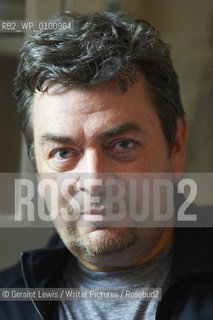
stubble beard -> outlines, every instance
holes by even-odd
[[[71,252],[77,256],[83,256],[87,255],[92,256],[105,256],[110,255],[121,252],[133,246],[137,243],[137,235],[136,228],[110,228],[100,227],[93,230],[90,228],[82,227],[78,228],[74,227],[70,227],[65,230],[58,230],[62,239],[67,247]],[[93,233],[101,233],[96,238]]]

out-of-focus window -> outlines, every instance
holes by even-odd
[[[17,65],[16,62],[18,50],[19,47],[23,41],[24,37],[24,33],[6,33],[0,32],[0,109],[0,128],[1,132],[0,147],[0,172],[12,172],[19,171],[20,165],[21,143],[21,135],[19,125],[18,114],[17,116],[15,101],[12,96],[13,90],[13,86],[12,82],[15,75]],[[25,0],[0,0],[0,20],[24,20],[25,14]]]

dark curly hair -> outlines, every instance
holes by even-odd
[[[147,22],[143,20],[136,20],[126,15],[118,13],[96,13],[86,16],[65,11],[55,16],[50,20],[71,22],[72,26],[70,29],[46,30],[39,32],[26,41],[19,53],[17,75],[14,81],[15,88],[14,95],[17,100],[18,111],[20,115],[21,127],[27,142],[29,156],[35,166],[32,120],[32,101],[35,90],[42,91],[47,90],[49,82],[59,83],[65,89],[76,87],[90,87],[116,78],[122,92],[128,90],[129,79],[132,83],[137,80],[137,70],[141,70],[149,84],[150,96],[161,123],[163,131],[168,142],[170,152],[173,148],[176,132],[176,118],[185,115],[181,101],[178,80],[172,65],[169,46],[162,41],[157,30]]]

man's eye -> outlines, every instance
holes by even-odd
[[[132,148],[134,146],[135,142],[131,140],[124,140],[120,141],[114,145],[114,147],[115,149],[120,151]]]
[[[55,158],[57,160],[65,160],[71,158],[73,156],[73,152],[68,148],[62,148],[64,149],[57,150],[52,152],[51,154],[51,158]]]

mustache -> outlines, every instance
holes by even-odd
[[[86,192],[80,192],[72,193],[66,192],[62,194],[62,198],[68,202],[72,202],[72,199],[81,203],[84,201],[88,201],[89,200],[94,203],[94,206],[97,206],[97,202],[99,206],[103,206],[107,205],[107,202],[111,202],[111,199],[116,199],[126,201],[126,197],[128,194],[128,192],[122,192],[122,193],[116,189],[113,190],[112,187],[106,187],[104,188],[99,188],[94,191]]]
[[[125,210],[128,210],[129,206],[129,200],[128,193],[122,191],[118,187],[118,185],[103,185],[89,191],[77,192],[72,192],[70,193],[66,192],[66,197],[63,197],[63,205],[67,210],[68,215],[73,215],[78,213],[82,214],[92,212],[90,213],[104,214],[102,215],[110,214],[113,212],[117,212]]]
[[[75,197],[71,197],[65,204],[65,206],[70,214],[73,214],[76,210],[82,213],[83,212],[104,212],[109,213],[112,211],[116,211],[120,209],[120,205],[118,201],[113,202],[112,199],[107,199],[106,194],[105,192],[97,192],[85,196],[85,193],[83,196],[81,195]],[[129,208],[129,203],[128,199],[122,199],[122,203],[125,205],[125,209],[128,210]]]

